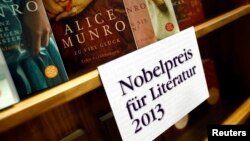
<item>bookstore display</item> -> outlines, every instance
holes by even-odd
[[[64,141],[73,140],[90,140],[113,141],[122,140],[99,74],[96,68],[100,65],[130,53],[160,40],[164,39],[189,27],[194,26],[202,61],[205,76],[210,97],[157,137],[154,141],[162,141],[166,140],[175,141],[206,141],[208,136],[206,131],[209,124],[230,125],[249,124],[250,114],[250,78],[249,74],[250,68],[248,64],[250,42],[249,42],[250,6],[249,0],[224,0],[220,1],[212,0],[135,0],[88,0],[84,1],[76,0],[3,0],[0,4],[0,127],[0,140],[17,141],[34,140],[38,141],[51,140],[60,140]]]

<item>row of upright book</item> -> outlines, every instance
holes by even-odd
[[[5,108],[31,95],[69,80],[69,77],[75,73],[84,73],[96,68],[99,65],[141,48],[165,38],[178,32],[190,26],[195,25],[204,21],[204,16],[202,6],[200,0],[116,0],[35,0],[1,0],[0,3],[0,97],[0,109]]]

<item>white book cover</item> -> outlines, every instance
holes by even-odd
[[[175,13],[173,7],[171,0],[145,0],[151,20],[155,34],[157,38],[157,40],[161,40],[174,34],[179,32],[180,31],[179,28]]]
[[[0,110],[1,110],[14,104],[18,102],[19,100],[19,98],[15,87],[12,79],[10,74],[2,52],[0,48]]]

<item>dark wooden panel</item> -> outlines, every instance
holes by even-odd
[[[89,140],[98,141],[103,140],[103,137],[100,123],[99,122],[99,116],[106,112],[110,111],[110,109],[104,90],[101,88],[90,93],[76,99],[68,103],[64,104],[49,111],[31,120],[5,132],[0,135],[0,140],[13,141],[56,141],[61,139],[65,137],[78,129],[82,129],[85,131],[86,135]]]

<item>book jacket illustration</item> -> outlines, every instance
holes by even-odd
[[[125,5],[125,6],[133,33],[137,47],[137,48],[141,48],[152,43],[157,41],[156,38],[156,36],[154,32],[150,17],[145,0],[123,0]]]
[[[204,21],[205,19],[202,4],[201,0],[172,0],[172,1],[176,16],[179,26],[179,27],[181,30],[187,28],[191,26],[194,26]]]
[[[24,98],[36,92],[53,86],[69,80],[66,72],[58,49],[52,34],[50,25],[43,4],[41,0],[0,0],[0,47],[3,52],[4,56],[9,68],[12,77],[20,98]]]
[[[15,87],[12,79],[9,72],[8,67],[5,60],[1,50],[0,51],[0,110],[4,108],[8,107],[18,102],[19,100],[19,98]]]
[[[160,40],[179,32],[179,28],[171,0],[145,0],[147,5],[154,31],[158,40]]]
[[[53,15],[54,10],[50,10],[50,5],[44,2],[45,7],[50,18],[50,22],[63,60],[67,71],[69,72],[80,70],[87,71],[91,69],[95,69],[99,65],[106,62],[128,53],[137,49],[130,25],[128,19],[125,9],[124,4],[122,0],[92,0],[78,1],[72,0],[60,1],[55,4],[63,6],[63,11]]]

